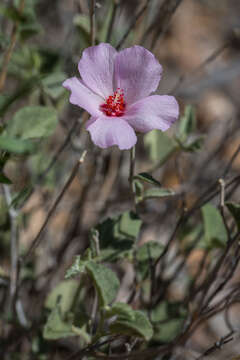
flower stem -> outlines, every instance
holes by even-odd
[[[132,193],[134,197],[134,204],[135,202],[135,192],[134,179],[135,162],[135,146],[130,149],[130,161],[129,174],[129,178],[130,188]]]

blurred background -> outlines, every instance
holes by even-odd
[[[192,311],[197,302],[186,297],[190,279],[195,279],[195,291],[200,281],[207,281],[215,259],[221,258],[227,229],[237,240],[238,233],[230,212],[225,207],[224,228],[218,227],[219,236],[214,246],[205,243],[209,229],[217,220],[203,207],[209,200],[215,209],[222,209],[224,200],[239,203],[240,137],[239,115],[240,69],[240,2],[236,0],[148,0],[101,0],[94,2],[83,0],[28,0],[22,1],[2,0],[0,6],[0,100],[1,134],[9,122],[11,133],[26,141],[29,129],[24,124],[25,114],[18,113],[24,106],[45,106],[54,110],[53,120],[41,137],[33,141],[34,151],[21,151],[20,144],[0,145],[2,153],[2,169],[6,179],[2,181],[0,200],[0,307],[0,351],[3,359],[67,359],[79,346],[76,340],[68,339],[50,342],[42,338],[42,329],[46,319],[46,296],[61,282],[75,255],[83,253],[89,245],[90,229],[108,218],[134,208],[128,182],[129,153],[115,148],[102,150],[93,145],[84,126],[89,116],[79,108],[69,103],[69,94],[61,85],[66,78],[78,75],[77,66],[82,51],[93,43],[95,27],[95,42],[109,42],[119,50],[137,44],[141,45],[153,52],[163,67],[164,71],[157,93],[174,95],[180,103],[181,119],[166,133],[155,131],[139,137],[136,152],[135,173],[150,173],[163,187],[174,191],[174,196],[148,195],[138,206],[138,214],[143,223],[137,244],[142,245],[154,240],[162,245],[168,244],[172,233],[182,216],[189,215],[188,222],[183,221],[165,258],[165,265],[157,275],[155,304],[171,301],[177,304],[188,304],[188,311]],[[226,274],[230,273],[227,285],[220,289],[214,303],[210,303],[209,319],[205,316],[183,344],[185,349],[180,346],[172,359],[194,359],[234,329],[237,335],[220,350],[216,347],[210,356],[222,359],[232,359],[240,354],[238,335],[240,318],[237,288],[239,283],[238,246],[231,248],[215,277],[218,287]],[[116,300],[128,301],[136,282],[133,264],[124,258],[111,266],[117,273],[122,284]],[[12,245],[13,236],[16,241],[18,260],[28,254],[21,271],[21,286],[18,290],[17,317],[8,310],[9,288],[14,276]],[[155,337],[151,346],[168,343],[178,335],[183,323],[174,318],[175,323],[165,322],[164,334]],[[88,153],[78,172],[51,217],[49,212],[84,150]],[[134,309],[147,307],[144,297],[134,296],[131,303]],[[44,223],[49,218],[36,247],[31,247]],[[217,306],[216,314],[210,311],[218,302],[227,306]],[[89,306],[93,299],[93,292],[89,289]],[[20,122],[17,129],[13,121],[17,116]],[[143,183],[144,191],[150,190],[149,184]],[[226,305],[234,296],[233,307]],[[6,68],[6,54],[10,55]]]

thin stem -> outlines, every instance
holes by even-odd
[[[25,263],[28,258],[29,258],[31,254],[36,248],[40,243],[42,234],[47,226],[48,223],[56,209],[58,205],[62,199],[66,191],[69,187],[74,179],[78,171],[79,167],[84,161],[84,159],[86,155],[86,151],[84,151],[81,157],[75,165],[70,176],[59,195],[55,201],[46,218],[40,230],[35,238],[32,243],[24,258],[22,263]]]
[[[91,40],[91,44],[92,46],[95,45],[96,39],[96,19],[95,14],[96,4],[96,0],[91,0],[90,13],[90,28]]]
[[[16,44],[17,38],[17,32],[19,24],[19,23],[17,20],[16,22],[12,30],[12,31],[10,39],[10,43],[8,48],[3,58],[2,69],[0,75],[0,93],[3,91],[5,84],[7,73],[9,62],[10,62],[13,51]],[[25,3],[25,0],[21,0],[19,6],[18,11],[20,15],[23,11]]]
[[[134,178],[135,164],[135,146],[130,149],[130,160],[129,175],[129,179],[130,187],[134,197],[135,199],[135,190],[133,178]]]

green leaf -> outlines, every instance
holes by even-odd
[[[77,336],[75,335],[77,334],[72,331],[72,321],[67,320],[63,318],[59,305],[56,305],[48,317],[47,322],[44,327],[43,333],[43,337],[48,340],[54,340],[62,338],[64,338],[72,336]]]
[[[46,137],[50,136],[54,131],[56,127],[57,123],[57,114],[55,109],[51,107],[41,106],[26,106],[16,112],[12,119],[9,122],[6,129],[7,136],[19,137],[23,140],[35,138],[39,138]]]
[[[150,184],[154,185],[161,186],[160,182],[153,178],[152,175],[145,172],[141,172],[143,173],[140,173],[135,176],[134,175],[134,179],[138,179],[144,182],[150,183]]]
[[[71,266],[67,271],[65,277],[65,279],[68,279],[75,276],[79,275],[81,273],[85,272],[86,263],[87,263],[86,261],[82,260],[81,259],[80,255],[77,255],[74,262]]]
[[[77,281],[73,280],[66,280],[59,283],[50,293],[47,297],[46,301],[45,302],[45,307],[51,310],[55,308],[57,304],[58,304],[63,314],[70,310],[74,301],[75,296],[77,292],[78,288],[79,285]]]
[[[25,18],[24,14],[20,14],[19,10],[14,6],[6,6],[0,5],[0,14],[15,22],[25,22],[26,20],[26,16]]]
[[[3,172],[0,172],[0,183],[5,184],[12,184],[11,180],[6,177]]]
[[[196,118],[195,109],[193,106],[189,105],[188,104],[185,108],[185,110],[184,114],[181,118],[179,123],[178,136],[182,141],[185,141],[190,134],[196,129]]]
[[[168,320],[166,324],[157,325],[155,328],[155,334],[153,338],[154,341],[157,341],[163,343],[167,343],[173,341],[181,332],[184,323],[184,319],[178,318],[180,319],[172,319]]]
[[[9,95],[3,94],[5,95],[0,95],[0,115],[3,115],[5,111],[2,111],[7,103],[10,97],[10,95]]]
[[[199,137],[189,143],[184,146],[185,151],[191,152],[195,152],[201,150],[203,146],[205,138],[203,137],[205,136],[199,136]]]
[[[179,143],[179,145],[182,151],[189,152],[195,152],[201,150],[202,147],[204,143],[204,136],[200,136],[192,140],[188,141],[188,139],[185,143],[181,143],[181,141],[177,139],[176,139]]]
[[[30,20],[28,22],[21,24],[20,28],[19,26],[19,31],[20,37],[22,41],[25,41],[34,36],[39,34],[42,30],[42,28],[40,24]]]
[[[205,241],[208,248],[223,247],[226,245],[228,238],[227,232],[221,215],[218,209],[212,205],[210,204],[206,204],[201,208],[203,218],[205,237]]]
[[[233,202],[229,202],[227,203],[226,204],[226,205],[228,209],[233,217],[237,225],[239,232],[240,230],[240,204],[238,204]]]
[[[164,248],[165,247],[161,244],[157,242],[153,241],[149,241],[137,249],[136,255],[137,265],[137,272],[140,276],[142,280],[146,278],[148,275],[150,270],[150,266],[151,262],[154,262],[161,254]]]
[[[93,281],[97,291],[101,306],[105,306],[112,302],[115,298],[119,289],[120,284],[118,279],[114,272],[105,266],[101,264],[97,264],[92,261],[89,261],[86,265],[86,269]]]
[[[151,318],[154,329],[154,333],[153,340],[162,343],[167,343],[173,341],[180,333],[182,329],[184,323],[186,319],[187,313],[186,309],[179,303],[169,303],[166,301],[161,302],[156,308],[152,310],[151,314]]]
[[[165,247],[161,244],[155,241],[149,241],[140,247],[139,247],[137,251],[136,258],[138,262],[142,262],[149,261],[149,258],[155,259],[159,257],[161,254],[164,248]]]
[[[30,79],[22,80],[19,85],[13,93],[14,94],[0,96],[0,116],[4,115],[4,114],[13,103],[18,100],[32,92],[39,84],[39,77],[35,76],[31,76],[31,78]],[[21,66],[17,66],[17,71],[19,74],[19,69],[21,69]]]
[[[82,14],[78,14],[77,16],[76,14],[73,20],[74,25],[79,27],[88,33],[90,33],[90,23],[89,16]]]
[[[101,252],[99,258],[103,261],[115,261],[131,254],[133,246],[139,234],[142,222],[136,214],[132,212],[125,212],[118,216],[111,218],[107,219],[98,225],[97,225],[96,229],[99,235],[99,243]]]
[[[0,195],[0,228],[4,229],[4,225],[8,223],[9,213],[8,204],[7,206],[6,200],[4,196]],[[0,269],[0,278],[2,274],[1,273],[1,266]],[[2,241],[2,245],[4,249],[4,245]]]
[[[127,319],[133,320],[134,318],[134,312],[132,308],[127,304],[125,303],[117,302],[113,304],[112,307],[106,307],[106,315],[107,317],[120,316],[121,318],[123,317]]]
[[[30,141],[28,140],[22,140],[17,138],[9,137],[8,137],[4,135],[0,136],[0,149],[11,153],[20,154],[24,154],[33,153],[36,149],[36,145]]]
[[[119,231],[123,236],[127,236],[129,238],[136,239],[140,231],[141,226],[142,222],[140,218],[139,218],[137,214],[131,211],[126,211],[128,212],[125,212],[121,215],[119,225]]]
[[[116,321],[111,324],[110,327],[110,331],[115,334],[121,334],[126,335],[143,338],[144,340],[149,341],[153,335],[153,329],[151,324],[147,317],[144,313],[140,311],[136,311],[132,310],[131,315],[132,316],[126,315],[128,316],[118,316]]]
[[[143,199],[153,198],[165,197],[174,196],[176,194],[173,190],[164,188],[150,188],[152,189],[147,189],[144,193]]]
[[[89,46],[91,42],[90,37],[90,23],[89,16],[83,14],[79,14],[75,16],[73,22],[77,29],[78,34],[81,45],[81,49],[83,49],[88,46]]]
[[[167,135],[165,133],[158,130],[153,130],[144,136],[144,143],[147,148],[148,148],[149,152],[150,159],[155,163],[156,163],[160,166],[164,164],[168,158],[172,155],[177,151],[179,147],[177,143]]]
[[[44,88],[45,93],[55,100],[59,98],[65,91],[65,90],[62,85],[63,81],[65,80],[67,76],[62,72],[56,72],[49,75],[42,80],[43,90]]]

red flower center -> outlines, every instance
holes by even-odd
[[[100,107],[101,111],[105,113],[107,116],[118,117],[122,116],[124,113],[125,107],[124,96],[123,89],[122,91],[119,87],[114,93],[114,94],[108,97],[104,104],[100,105]]]

